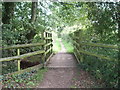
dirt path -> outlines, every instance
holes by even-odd
[[[67,53],[67,51],[63,44],[61,40],[60,41],[61,47],[61,51],[58,53]]]
[[[48,67],[48,72],[45,73],[44,77],[43,82],[42,82],[36,87],[39,88],[68,88],[81,87],[81,88],[90,86],[91,82],[90,78],[88,76],[85,72],[79,70],[78,72],[78,70],[76,60],[74,55],[72,54],[66,53],[66,50],[63,44],[61,43],[62,48],[61,51],[52,57],[47,67]],[[78,79],[80,80],[76,80],[79,78],[77,77],[82,76]],[[87,84],[88,86],[85,85]],[[78,75],[79,73],[79,76]]]

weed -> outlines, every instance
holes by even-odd
[[[43,80],[44,72],[48,71],[47,70],[46,68],[44,69],[40,69],[37,71],[34,70],[30,72],[26,72],[22,74],[18,75],[5,76],[2,78],[2,82],[4,87],[2,88],[6,87],[7,88],[17,88],[22,87],[20,88],[25,87],[31,87],[36,86],[36,84]]]

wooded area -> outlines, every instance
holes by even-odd
[[[74,53],[79,63],[79,66],[92,75],[100,82],[105,82],[105,87],[120,88],[120,2],[61,2],[57,1],[53,2],[49,0],[43,0],[40,2],[2,2],[2,46],[0,49],[2,52],[2,58],[0,58],[0,62],[2,62],[3,70],[7,70],[2,74],[12,73],[18,70],[20,73],[20,67],[21,61],[27,61],[32,63],[36,62],[44,65],[45,63],[52,54],[56,52],[54,50],[59,44],[59,39],[64,42],[70,44],[74,49],[71,53]],[[30,60],[27,58],[34,56],[40,60]],[[17,61],[17,68],[16,66],[16,59]],[[12,68],[15,66],[16,68]]]

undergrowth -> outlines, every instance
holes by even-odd
[[[62,42],[64,45],[68,53],[72,53],[74,49],[71,42],[65,41],[67,40],[62,40]]]
[[[106,88],[106,87],[109,88],[117,88],[118,82],[118,76],[117,71],[118,73],[117,68],[117,63],[116,61],[112,61],[100,59],[95,57],[89,56],[86,55],[84,58],[84,60],[80,63],[80,67],[85,70],[91,73],[91,75],[95,77],[95,78],[98,82],[99,84]]]
[[[30,72],[26,72],[22,74],[16,75],[9,75],[1,76],[0,79],[1,77],[0,81],[2,81],[2,85],[4,85],[1,87],[6,88],[29,88],[34,87],[43,80],[43,76],[46,71],[47,73],[47,69],[46,68],[44,69],[39,69],[38,71],[34,70],[33,70]]]

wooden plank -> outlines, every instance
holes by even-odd
[[[75,51],[74,50],[74,54],[76,58],[78,63],[80,63],[79,59],[77,58],[80,57],[76,55],[80,53],[79,52],[78,49],[74,46]],[[76,50],[78,52],[75,52]]]
[[[79,50],[74,46],[74,47],[78,54],[79,54]]]
[[[84,43],[79,43],[79,44],[84,46],[85,45],[97,47],[101,47],[108,48],[116,49],[120,48],[120,47],[119,47],[116,45],[110,45],[106,44],[94,43],[86,43],[82,42]]]
[[[111,60],[116,60],[109,57],[101,55],[99,55],[86,51],[85,51],[81,49],[80,50],[79,52],[85,54],[92,56],[94,56],[102,59]]]
[[[31,56],[41,54],[45,52],[44,50],[40,50],[35,52],[25,54],[18,56],[11,57],[3,58],[0,59],[0,62],[6,61],[17,60],[25,58]]]
[[[106,44],[94,43],[77,43],[75,40],[74,43],[78,46],[82,45],[82,46],[86,45],[90,46],[99,47],[110,48],[115,49],[119,49],[120,47],[119,47],[116,45],[110,45]]]
[[[46,67],[50,59],[53,55],[53,52],[48,58],[44,64]]]
[[[78,63],[80,64],[80,62],[75,52],[74,53],[74,54]]]
[[[79,48],[80,44],[78,44],[75,40],[74,43],[75,44],[76,44]]]
[[[46,54],[50,52],[52,48],[50,48],[44,53]]]
[[[28,47],[41,46],[45,44],[46,43],[35,43],[33,44],[26,44],[16,45],[4,47],[0,48],[0,50],[5,49],[12,49],[23,48]]]
[[[44,46],[49,46],[53,43],[51,42],[47,44]]]
[[[44,39],[48,40],[52,39],[52,37],[47,37]]]
[[[77,52],[78,54],[78,52],[81,53],[93,56],[103,59],[110,60],[116,60],[109,57],[101,55],[98,55],[84,50],[80,49],[80,51],[78,51],[78,49],[74,47]]]
[[[38,70],[38,69],[43,67],[43,64],[41,64],[31,67],[18,71],[11,73],[8,74],[11,75],[15,75],[22,74],[26,72],[29,72],[33,70]],[[47,65],[50,59],[53,55],[53,52],[49,57],[44,64],[45,64],[45,67]]]
[[[53,33],[49,31],[45,31],[45,33],[51,34]]]
[[[43,67],[43,64],[41,64],[31,67],[29,67],[29,68],[18,71],[11,73],[8,74],[10,75],[15,75],[22,74],[26,72],[29,72],[33,70],[38,70],[38,69]],[[46,66],[48,63],[50,59],[53,55],[53,52],[49,57],[44,64]]]

